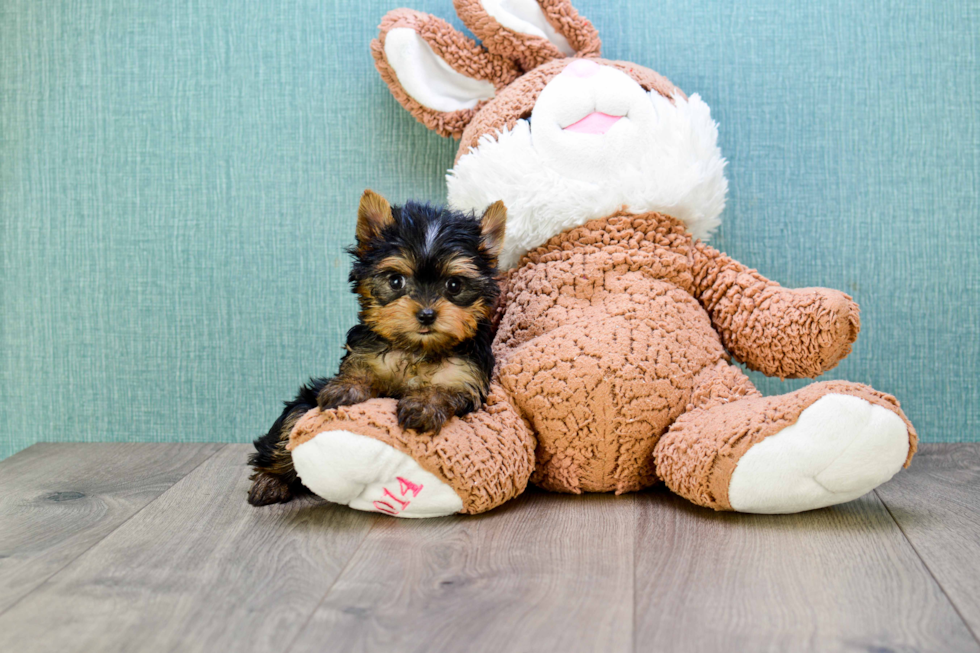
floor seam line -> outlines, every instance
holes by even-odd
[[[632,610],[631,641],[630,652],[636,653],[637,647],[637,567],[636,563],[637,555],[637,543],[639,535],[638,521],[639,505],[637,498],[637,494],[633,492],[632,499],[632,525],[633,529],[632,548]]]
[[[218,443],[221,445],[215,451],[208,455],[162,492],[127,518],[118,524],[98,540],[46,577],[42,582],[8,606],[0,611],[0,618],[24,600],[48,584],[54,576],[59,574],[109,537],[120,528],[165,494],[228,445],[227,443]]]
[[[354,550],[334,580],[320,599],[310,612],[306,619],[298,629],[296,634],[288,646],[284,649],[284,653],[290,653],[309,624],[321,605],[333,590],[336,584],[347,570],[368,537],[377,525],[380,518],[376,517],[358,545]]]
[[[963,616],[959,608],[936,577],[929,565],[918,550],[892,512],[891,509],[879,492],[875,488],[874,493],[902,534],[930,576],[942,593],[968,632],[974,639],[978,646],[980,646],[980,637],[974,632],[969,623]]]

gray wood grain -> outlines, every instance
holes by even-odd
[[[634,519],[633,496],[590,495],[574,497],[534,492],[488,514],[472,517],[452,517],[440,520],[399,521],[388,519],[378,524],[304,630],[291,651],[560,651],[599,651],[606,653],[631,650],[633,598],[632,580]]]
[[[413,521],[367,515],[311,499],[257,509],[246,505],[248,445],[40,444],[0,463],[0,601],[0,651],[373,651],[774,651],[895,650],[980,651],[968,626],[980,623],[980,445],[925,445],[910,469],[866,497],[843,506],[796,515],[759,516],[709,512],[665,492],[574,497],[533,492],[487,515]]]
[[[115,444],[87,443],[57,444],[44,443],[34,445],[0,463],[0,614],[136,513],[223,446],[218,444]]]
[[[914,458],[910,469],[897,475],[892,481],[878,488],[876,492],[926,565],[976,636],[980,635],[980,443],[958,444],[925,444]]]
[[[246,503],[248,445],[228,445],[159,498],[0,617],[0,651],[237,651],[282,650],[311,614],[378,517],[311,500],[255,509]]]
[[[708,512],[664,492],[637,495],[638,514],[636,561],[636,651],[979,651],[979,646],[874,493],[842,506],[794,515],[766,516]]]

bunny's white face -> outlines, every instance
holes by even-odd
[[[636,144],[655,127],[657,118],[647,94],[638,83],[622,72],[587,59],[579,59],[574,61],[548,83],[539,96],[533,110],[530,122],[532,137],[531,148],[554,169],[569,178],[593,181],[596,175],[621,162],[636,158]]]
[[[462,156],[447,177],[449,202],[457,209],[479,211],[500,198],[508,208],[507,242],[500,260],[502,268],[514,267],[522,255],[565,230],[614,213],[624,206],[632,212],[660,211],[682,220],[695,237],[707,237],[719,224],[728,186],[723,173],[725,164],[717,144],[717,128],[705,103],[696,95],[686,99],[679,94],[669,99],[655,91],[647,91],[623,71],[588,60],[576,60],[546,84],[535,103],[530,118],[517,121],[512,128],[481,136],[478,145]]]
[[[508,211],[507,233],[500,267],[513,268],[524,254],[562,232],[625,209],[637,213],[659,211],[683,221],[695,237],[705,238],[718,226],[726,195],[725,162],[717,145],[717,127],[706,104],[696,94],[688,98],[659,74],[634,64],[599,59],[595,29],[564,0],[501,3],[484,0],[454,0],[461,19],[483,40],[488,52],[437,18],[407,9],[390,12],[382,22],[380,39],[372,45],[378,68],[397,99],[423,123],[444,135],[462,136],[459,157],[447,176],[448,201],[454,208],[479,214],[490,204],[502,199]],[[563,29],[563,42],[557,42],[541,25]],[[579,54],[567,59],[568,47]]]

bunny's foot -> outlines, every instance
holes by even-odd
[[[435,517],[459,513],[463,507],[462,500],[449,485],[423,469],[409,456],[378,440],[345,430],[320,431],[292,451],[294,466],[303,483],[315,493],[331,502],[347,505],[358,510],[383,513],[406,518]]]
[[[460,513],[472,514],[486,511],[523,492],[533,468],[534,440],[499,386],[493,386],[484,407],[460,418],[450,418],[437,435],[400,429],[397,418],[397,402],[392,399],[373,399],[360,404],[323,411],[312,409],[298,421],[291,434],[289,446],[297,474],[306,487],[326,499],[355,509],[384,513],[401,517],[432,517]]]
[[[680,417],[660,441],[654,451],[658,473],[671,489],[694,503],[719,510],[772,514],[793,513],[847,502],[862,496],[889,479],[909,462],[915,450],[916,434],[894,398],[862,385],[841,380],[813,384],[790,394],[764,398],[751,388],[742,396],[697,407]]]

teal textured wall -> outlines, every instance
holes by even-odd
[[[352,237],[356,198],[367,185],[396,200],[444,198],[444,175],[456,146],[428,132],[400,109],[374,72],[367,45],[381,16],[399,0],[328,1],[150,0],[4,0],[0,13],[0,457],[40,440],[247,441],[263,431],[278,413],[278,404],[308,375],[334,372],[344,332],[356,317],[341,249]],[[851,357],[827,376],[866,382],[899,396],[925,441],[980,440],[980,272],[978,74],[980,7],[976,2],[851,2],[579,0],[577,7],[599,27],[605,56],[650,66],[712,105],[729,165],[730,199],[715,245],[788,286],[833,286],[851,293],[862,306],[863,331]],[[412,0],[410,6],[450,17],[451,0]],[[756,377],[766,394],[801,385]]]

